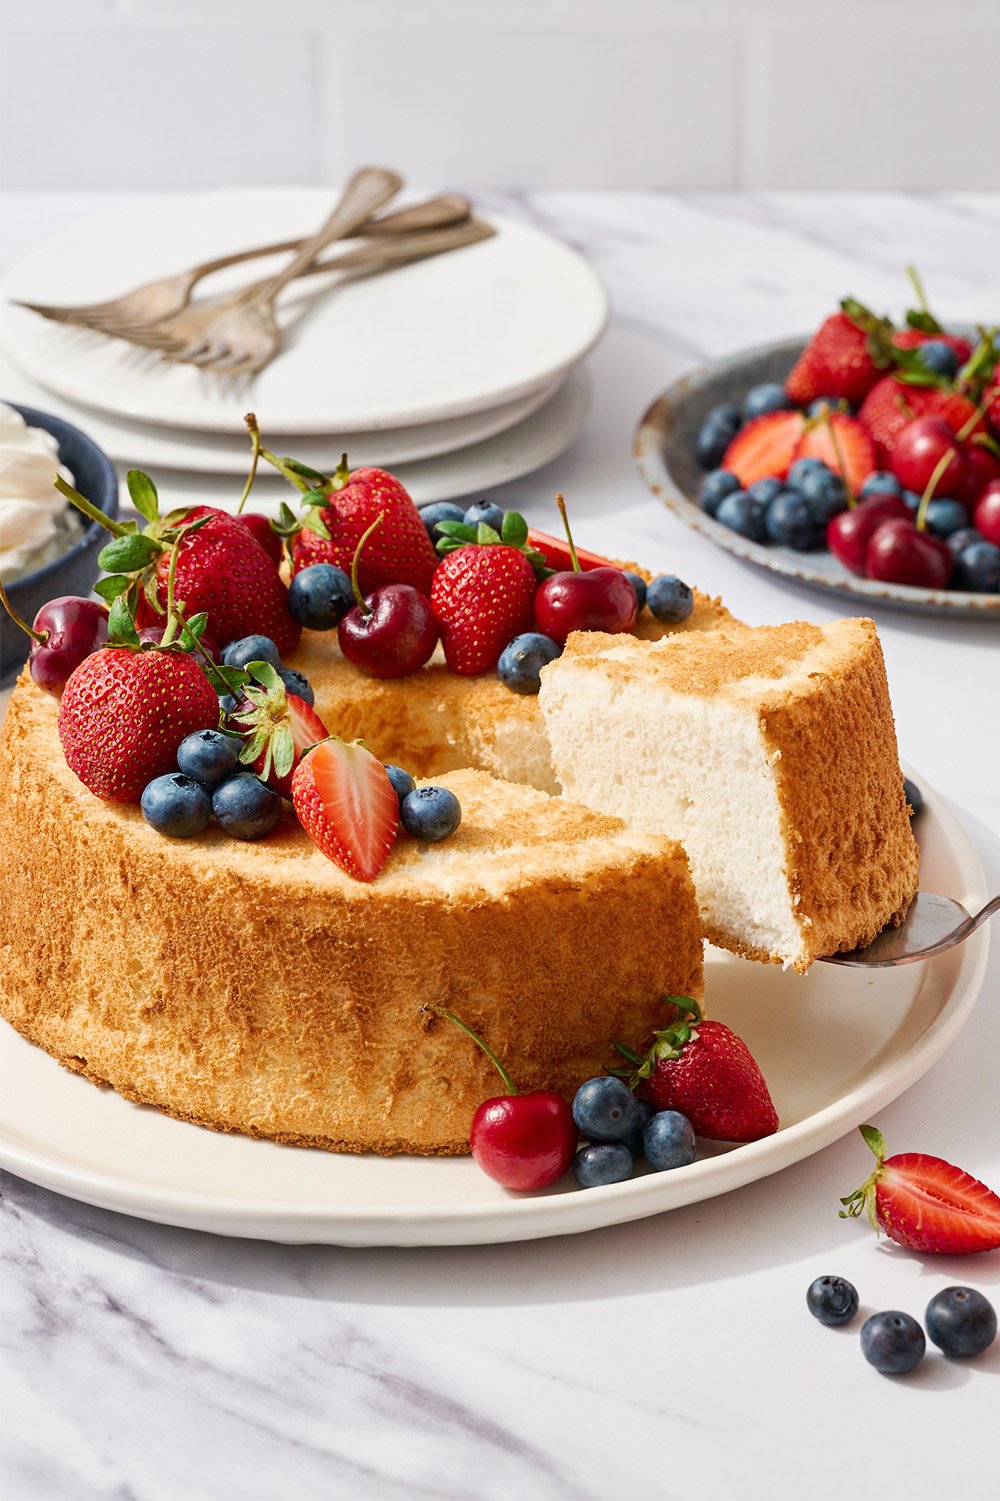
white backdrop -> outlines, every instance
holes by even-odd
[[[9,188],[205,187],[227,183],[336,181],[361,160],[391,161],[414,182],[498,186],[999,188],[997,84],[1000,73],[999,0],[463,0],[4,0],[0,125],[2,183]]]

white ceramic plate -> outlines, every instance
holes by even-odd
[[[316,277],[288,288],[282,303],[286,342],[279,356],[253,381],[236,383],[183,366],[171,366],[134,347],[47,320],[11,303],[11,298],[64,304],[104,299],[217,254],[272,241],[276,234],[310,234],[329,212],[334,195],[322,188],[244,189],[156,198],[113,217],[80,225],[35,250],[7,272],[0,287],[0,340],[24,371],[56,393],[134,420],[228,434],[238,430],[243,412],[251,406],[270,433],[325,434],[406,426],[456,418],[524,398],[558,379],[588,354],[606,326],[608,297],[595,271],[573,249],[532,226],[491,215],[495,237],[450,254],[346,284],[326,293]],[[237,267],[215,276],[210,291],[246,284],[248,271]],[[281,264],[280,258],[255,263],[252,280]]]
[[[486,439],[517,425],[552,398],[562,382],[558,381],[518,401],[458,419],[372,433],[348,433],[323,436],[277,436],[263,431],[264,444],[270,448],[272,436],[280,454],[290,453],[312,468],[320,468],[346,449],[353,468],[374,465],[388,467],[448,453]],[[155,474],[165,469],[209,474],[246,477],[251,448],[244,429],[223,434],[143,424],[60,397],[56,400],[61,415],[87,432],[116,463]],[[51,392],[20,370],[12,358],[0,346],[0,391],[22,404],[43,408],[53,401]]]
[[[511,1196],[488,1180],[470,1160],[340,1156],[205,1131],[130,1103],[67,1072],[0,1022],[0,1165],[37,1184],[89,1203],[160,1222],[235,1236],[348,1245],[444,1245],[506,1242],[577,1232],[642,1218],[727,1192],[807,1157],[853,1129],[919,1079],[948,1047],[967,1018],[982,984],[989,944],[985,926],[964,945],[928,963],[868,974],[819,963],[804,978],[708,950],[705,993],[709,1009],[747,1039],[769,1083],[782,1122],[780,1132],[766,1140],[705,1156],[689,1167],[588,1191],[567,1184],[538,1195]],[[947,892],[973,908],[984,899],[983,871],[965,833],[925,785],[926,805],[920,820],[923,889]]]
[[[416,504],[475,495],[536,470],[562,453],[582,430],[590,408],[591,384],[587,370],[577,369],[541,408],[510,429],[463,449],[431,458],[392,465],[392,472],[399,477]],[[210,480],[198,472],[166,470],[162,472],[152,469],[164,508],[206,501],[226,509],[234,509],[244,486],[240,476],[216,476]],[[262,464],[252,494],[251,509],[275,515],[282,500],[294,502],[294,491]],[[319,470],[331,473],[341,454],[336,444],[315,442]],[[302,458],[299,444],[288,443],[293,457]]]

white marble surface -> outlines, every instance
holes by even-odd
[[[775,1177],[698,1207],[580,1237],[496,1248],[353,1251],[240,1242],[140,1222],[70,1201],[6,1176],[3,1223],[2,1490],[8,1501],[269,1501],[273,1498],[581,1498],[628,1494],[724,1501],[791,1501],[884,1493],[918,1500],[990,1492],[1000,1464],[997,1410],[1000,1343],[972,1365],[931,1358],[908,1380],[883,1379],[861,1360],[856,1329],[824,1330],[805,1312],[804,1289],[817,1274],[836,1271],[856,1281],[866,1310],[896,1305],[918,1314],[938,1287],[964,1280],[1000,1299],[1000,1256],[924,1261],[875,1242],[863,1225],[838,1220],[838,1202],[867,1172],[866,1151],[855,1135]],[[593,363],[596,403],[587,433],[563,459],[495,497],[543,521],[557,487],[568,493],[584,545],[641,558],[723,596],[737,615],[754,622],[833,616],[832,601],[759,574],[687,530],[647,496],[630,462],[630,432],[651,396],[696,360],[810,327],[845,293],[897,311],[905,304],[904,261],[916,260],[942,316],[973,320],[1000,316],[1000,200],[995,197],[554,194],[489,199],[564,234],[593,258],[613,289],[615,320]],[[994,627],[879,613],[903,756],[946,797],[978,847],[991,889],[1000,891],[1000,639]],[[939,1066],[878,1117],[892,1149],[936,1151],[1000,1188],[996,1063],[1000,1050],[1000,945],[996,941],[981,1005]],[[0,262],[67,221],[119,199],[18,195],[6,199]]]

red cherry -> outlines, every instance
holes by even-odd
[[[973,524],[985,539],[1000,547],[1000,478],[987,484],[976,505],[973,516]]]
[[[166,629],[166,623],[159,623],[141,627],[138,632],[140,641],[159,644]],[[201,646],[215,662],[221,662],[221,651],[212,637],[204,632],[200,638]]]
[[[946,589],[951,577],[954,559],[946,543],[917,528],[912,519],[890,518],[881,522],[870,539],[866,552],[866,573],[870,579],[929,588]]]
[[[839,513],[828,522],[826,538],[828,548],[848,570],[862,577],[865,573],[865,555],[869,540],[881,522],[891,517],[910,518],[910,512],[901,498],[887,494],[870,496],[852,508]]]
[[[554,573],[541,583],[535,597],[535,619],[538,630],[563,646],[571,631],[586,630],[618,634],[633,630],[639,612],[634,588],[620,569],[607,565],[582,569],[570,530],[564,499],[558,494],[557,503],[566,531],[572,570]]]
[[[81,662],[108,641],[108,607],[100,602],[80,597],[62,596],[47,602],[36,614],[32,630],[44,638],[32,645],[29,661],[29,671],[34,682],[47,692],[60,696],[71,673]]]
[[[904,488],[922,494],[947,454],[949,461],[938,476],[936,483],[936,493],[945,496],[962,495],[966,481],[966,460],[964,452],[948,424],[940,418],[928,416],[915,418],[904,426],[897,437],[891,459],[892,469]]]
[[[438,640],[438,625],[427,598],[410,585],[396,583],[377,588],[343,618],[338,625],[338,639],[343,655],[367,675],[384,679],[400,678],[415,672],[430,659]]]
[[[964,489],[957,497],[969,507],[973,507],[989,484],[995,481],[1000,481],[1000,461],[983,445],[971,442],[964,447],[966,466],[966,481]]]
[[[500,1096],[486,1100],[475,1112],[470,1131],[470,1145],[473,1158],[486,1174],[508,1190],[529,1191],[549,1187],[561,1179],[568,1169],[575,1153],[578,1135],[571,1108],[563,1097],[552,1091],[536,1091],[525,1095]]]
[[[283,546],[282,539],[271,527],[267,516],[253,512],[240,512],[236,517],[251,533],[264,548],[275,563],[280,564],[282,560]]]

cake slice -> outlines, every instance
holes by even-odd
[[[639,828],[667,832],[682,843],[688,854],[708,940],[748,957],[782,963],[803,972],[816,957],[865,945],[885,926],[900,920],[917,889],[918,850],[910,830],[881,647],[872,621],[849,618],[823,626],[804,623],[754,628],[731,624],[709,634],[672,635],[656,642],[592,634],[571,635],[563,656],[543,670],[540,700],[552,749],[553,764],[565,796],[620,816]]]

